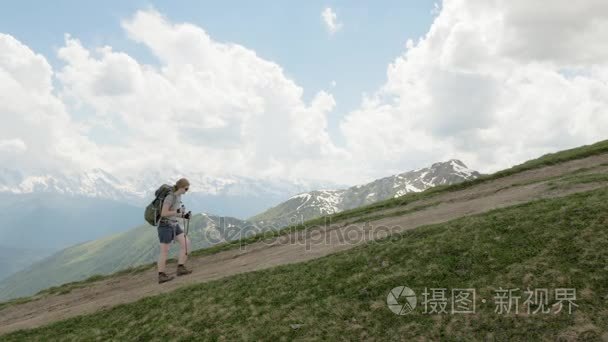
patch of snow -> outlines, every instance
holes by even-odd
[[[311,199],[312,195],[309,193],[305,193],[292,197],[292,199],[295,199],[304,198],[296,210],[296,211],[298,210]]]
[[[319,211],[323,214],[331,214],[335,213],[339,211],[339,205],[343,199],[342,195],[343,191],[332,190],[328,191],[319,191],[319,194],[317,195],[318,207]]]
[[[469,178],[472,176],[473,171],[467,168],[461,164],[454,160],[452,160],[451,159],[450,164],[454,170],[462,176],[468,179]]]
[[[310,193],[300,193],[302,194],[298,194],[293,196],[289,198],[289,200],[293,199],[302,198],[308,198],[310,197]]]
[[[406,190],[409,192],[421,192],[422,190],[408,183],[408,184],[405,185]]]
[[[405,189],[401,189],[397,191],[393,197],[394,198],[396,198],[404,195],[407,194],[407,190]]]

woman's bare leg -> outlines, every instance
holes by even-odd
[[[180,249],[178,263],[179,264],[183,265],[187,261],[186,248],[186,242],[187,244],[187,251],[191,251],[190,247],[190,243],[189,239],[185,238],[185,236],[183,233],[176,236],[176,239],[180,245]]]
[[[166,264],[168,253],[170,246],[170,244],[160,243],[160,250],[158,262],[158,272],[165,272]]]

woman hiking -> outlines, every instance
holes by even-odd
[[[172,280],[174,276],[168,276],[165,272],[166,262],[170,245],[173,240],[178,240],[180,247],[176,276],[180,276],[192,273],[190,269],[186,268],[184,264],[187,260],[187,256],[186,251],[190,249],[190,242],[184,234],[182,227],[180,227],[178,219],[183,217],[190,220],[191,212],[184,213],[181,204],[181,196],[187,192],[189,188],[189,180],[182,178],[176,182],[171,191],[164,199],[161,212],[161,218],[158,227],[158,235],[160,243],[160,253],[158,261],[158,280],[159,284]]]

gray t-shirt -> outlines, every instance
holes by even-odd
[[[181,207],[182,202],[181,201],[181,195],[177,195],[173,192],[170,192],[165,198],[163,204],[164,207],[168,202],[170,206],[169,209],[170,210],[174,211]],[[178,218],[182,216],[177,215],[179,216],[173,216],[163,217],[161,218],[161,222],[175,223],[179,224]]]

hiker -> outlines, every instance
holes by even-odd
[[[184,232],[178,221],[181,218],[190,219],[191,213],[184,213],[183,205],[181,207],[181,196],[187,192],[189,188],[189,181],[184,178],[180,178],[172,188],[172,190],[164,199],[161,212],[161,218],[157,229],[160,243],[160,253],[158,261],[158,277],[159,283],[163,283],[172,280],[174,276],[168,276],[165,272],[166,261],[171,242],[175,240],[179,242],[180,248],[176,275],[180,276],[192,273],[192,270],[186,268],[185,263],[187,260],[187,251],[190,246],[190,241],[185,237]]]

